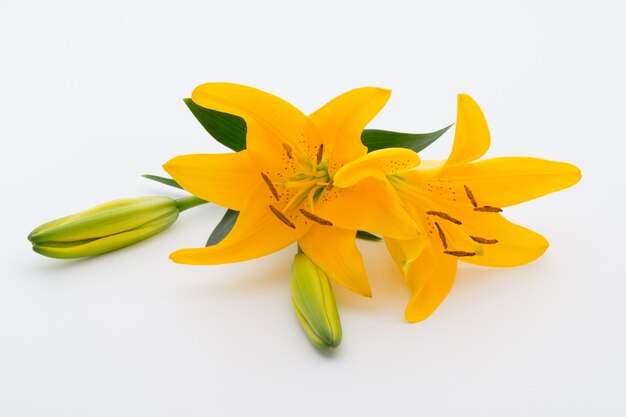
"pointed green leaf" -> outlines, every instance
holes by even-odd
[[[378,241],[382,240],[382,238],[366,231],[358,230],[356,234],[356,237],[360,239],[372,241]]]
[[[182,187],[174,180],[173,179],[159,176],[147,174],[144,174],[143,177],[151,180],[159,182],[163,184],[182,189]]]
[[[193,102],[191,98],[187,98],[183,100],[192,113],[210,135],[222,144],[236,152],[246,149],[246,137],[247,127],[244,119],[238,116],[209,109],[200,106]]]
[[[361,137],[362,143],[368,148],[368,152],[386,148],[398,147],[411,149],[416,152],[420,152],[431,144],[444,134],[452,125],[448,126],[435,132],[422,134],[413,134],[396,132],[381,130],[363,130]]]
[[[206,244],[207,247],[214,245],[222,241],[226,236],[232,229],[238,217],[239,212],[234,210],[228,209],[220,221],[211,234]]]

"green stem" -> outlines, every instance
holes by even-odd
[[[182,212],[190,208],[192,208],[209,202],[207,201],[194,196],[190,196],[185,198],[177,199],[176,202],[177,206],[180,212]]]

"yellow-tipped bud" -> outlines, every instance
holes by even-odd
[[[162,197],[142,197],[144,198],[120,199],[111,201],[82,212],[52,221],[42,225],[35,229],[29,234],[28,239],[32,242],[34,251],[45,256],[56,258],[75,258],[92,256],[101,254],[125,247],[150,237],[164,230],[176,221],[180,211],[205,202],[194,197],[178,200]]]
[[[310,341],[319,349],[338,346],[341,342],[342,332],[339,316],[332,288],[326,274],[303,253],[299,253],[295,256],[292,271],[291,291],[294,309],[302,327]]]

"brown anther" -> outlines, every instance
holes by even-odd
[[[278,202],[279,200],[279,195],[276,189],[269,178],[265,173],[261,173],[261,175],[266,184],[272,193],[274,197]]]
[[[469,236],[471,239],[478,243],[483,244],[495,244],[499,242],[497,239],[488,239],[480,237],[474,236]]]
[[[439,237],[442,242],[444,249],[447,249],[448,245],[447,246],[447,241],[444,233],[442,229],[438,223],[436,222],[435,221],[435,225],[438,231],[438,233]]]
[[[319,164],[321,163],[323,155],[323,151],[324,145],[322,144],[321,143],[318,149],[316,159],[316,163]]]
[[[295,224],[294,224],[281,212],[275,207],[273,205],[269,205],[269,207],[273,214],[281,221],[288,226],[294,229],[296,228]]]
[[[480,206],[482,207],[478,207],[474,208],[474,211],[485,212],[494,212],[499,213],[497,212],[502,212],[502,209],[497,207],[487,206]]]
[[[477,203],[471,190],[465,185],[464,184],[464,188],[467,196],[470,201],[474,207],[477,207]]]
[[[459,257],[469,257],[474,256],[477,254],[475,252],[455,251],[445,251],[442,253],[446,254]]]
[[[458,220],[443,212],[433,211],[427,211],[426,214],[431,215],[437,216],[458,225],[459,225],[463,223],[459,220]]]
[[[309,219],[322,225],[328,226],[332,226],[334,224],[333,223],[314,214],[307,211],[303,209],[298,210],[306,217]]]
[[[287,157],[290,159],[292,159],[293,158],[292,149],[288,144],[284,143],[282,145],[286,152]]]
[[[327,191],[329,191],[333,189],[334,185],[333,179],[331,177],[329,181],[329,182],[326,188]]]

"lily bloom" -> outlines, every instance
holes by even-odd
[[[441,304],[453,285],[459,261],[485,266],[508,267],[520,265],[533,261],[544,253],[548,246],[547,240],[537,233],[508,221],[501,214],[503,208],[536,198],[571,186],[581,179],[580,169],[570,164],[526,157],[506,157],[477,161],[489,148],[490,136],[486,120],[478,104],[469,95],[459,95],[456,129],[452,151],[446,161],[424,161],[417,168],[391,174],[385,172],[386,155],[384,150],[371,153],[343,167],[335,176],[335,186],[349,187],[364,179],[374,177],[392,186],[404,203],[407,211],[421,228],[421,238],[404,240],[386,236],[385,241],[389,251],[409,285],[412,295],[405,311],[405,317],[410,322],[417,322],[425,319]]]
[[[163,167],[184,189],[201,198],[240,212],[233,229],[220,243],[204,248],[189,248],[176,251],[170,256],[175,262],[189,264],[218,264],[242,261],[263,256],[281,249],[297,241],[303,252],[331,278],[347,288],[366,296],[372,295],[362,259],[355,242],[356,230],[365,230],[398,239],[407,239],[417,236],[417,225],[403,209],[401,201],[391,185],[372,178],[346,187],[337,187],[333,180],[336,172],[347,163],[366,154],[367,150],[360,138],[362,130],[387,102],[391,91],[369,87],[356,89],[339,96],[308,116],[280,98],[250,87],[227,83],[208,83],[193,90],[192,99],[199,106],[243,117],[247,126],[246,149],[235,153],[182,155],[169,161]],[[399,169],[419,161],[417,156],[399,152],[397,157],[391,157]]]

